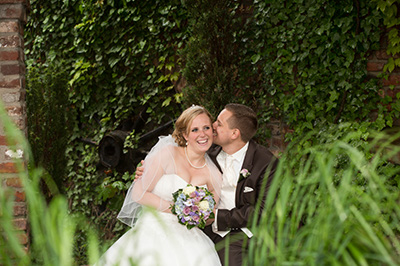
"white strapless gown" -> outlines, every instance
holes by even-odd
[[[206,265],[208,266],[221,265],[219,258],[214,248],[214,244],[203,231],[197,228],[188,229],[179,223],[177,217],[172,214],[155,211],[143,210],[143,214],[138,220],[134,228],[127,232],[112,245],[102,257],[98,265],[114,265],[127,266],[133,265],[148,266],[165,265],[178,266],[182,265],[187,266],[194,265],[199,266]],[[153,193],[166,200],[173,201],[172,193],[186,186],[187,182],[177,175],[172,174],[170,175],[164,175],[155,186]]]

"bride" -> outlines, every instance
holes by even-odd
[[[113,244],[101,258],[99,265],[205,265],[221,265],[213,243],[200,229],[196,227],[189,230],[183,225],[178,222],[178,218],[170,212],[173,201],[172,193],[190,184],[205,187],[213,193],[215,201],[219,201],[222,179],[221,174],[206,153],[212,144],[213,136],[211,116],[207,110],[200,106],[192,106],[184,111],[177,120],[173,134],[159,139],[158,143],[152,148],[145,160],[146,169],[141,179],[135,181],[129,189],[118,218],[132,228]]]

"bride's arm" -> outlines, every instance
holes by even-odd
[[[132,199],[138,203],[145,206],[150,206],[156,208],[157,210],[170,213],[171,209],[170,207],[173,202],[168,201],[161,198],[153,193],[152,192],[154,188],[159,181],[161,177],[165,174],[164,165],[167,159],[161,151],[160,153],[156,158],[152,159],[150,164],[147,164],[147,168],[143,175],[143,177],[135,182],[132,193]]]
[[[213,198],[214,198],[216,205],[215,203],[214,209],[216,209],[217,204],[218,206],[220,196],[216,192],[213,186],[211,185],[213,184],[207,184],[207,188],[209,188],[209,191],[213,194]]]
[[[137,200],[138,203],[145,206],[150,206],[155,208],[160,211],[171,213],[171,209],[170,206],[174,203],[165,200],[156,195],[151,192],[153,187],[154,189],[154,185],[145,190],[142,189],[141,179],[135,185],[138,189],[134,189],[133,193],[138,193],[142,194],[141,198]]]
[[[213,193],[213,197],[216,203],[214,209],[216,209],[219,202],[221,192],[222,182],[222,177],[220,172],[211,170],[211,173],[207,183],[207,186],[210,192]]]

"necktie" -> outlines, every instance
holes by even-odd
[[[232,187],[236,187],[236,181],[234,167],[233,163],[235,159],[234,158],[234,157],[229,155],[226,157],[225,166],[225,176],[224,180],[225,185],[231,186]]]

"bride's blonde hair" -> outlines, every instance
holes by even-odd
[[[213,119],[210,113],[204,107],[197,105],[192,105],[192,106],[183,111],[184,112],[180,115],[175,124],[175,128],[173,134],[172,132],[172,137],[174,138],[176,143],[181,147],[186,146],[186,139],[184,138],[184,134],[188,135],[190,127],[193,121],[198,115],[202,114],[206,114],[210,119],[211,125],[213,120]]]

